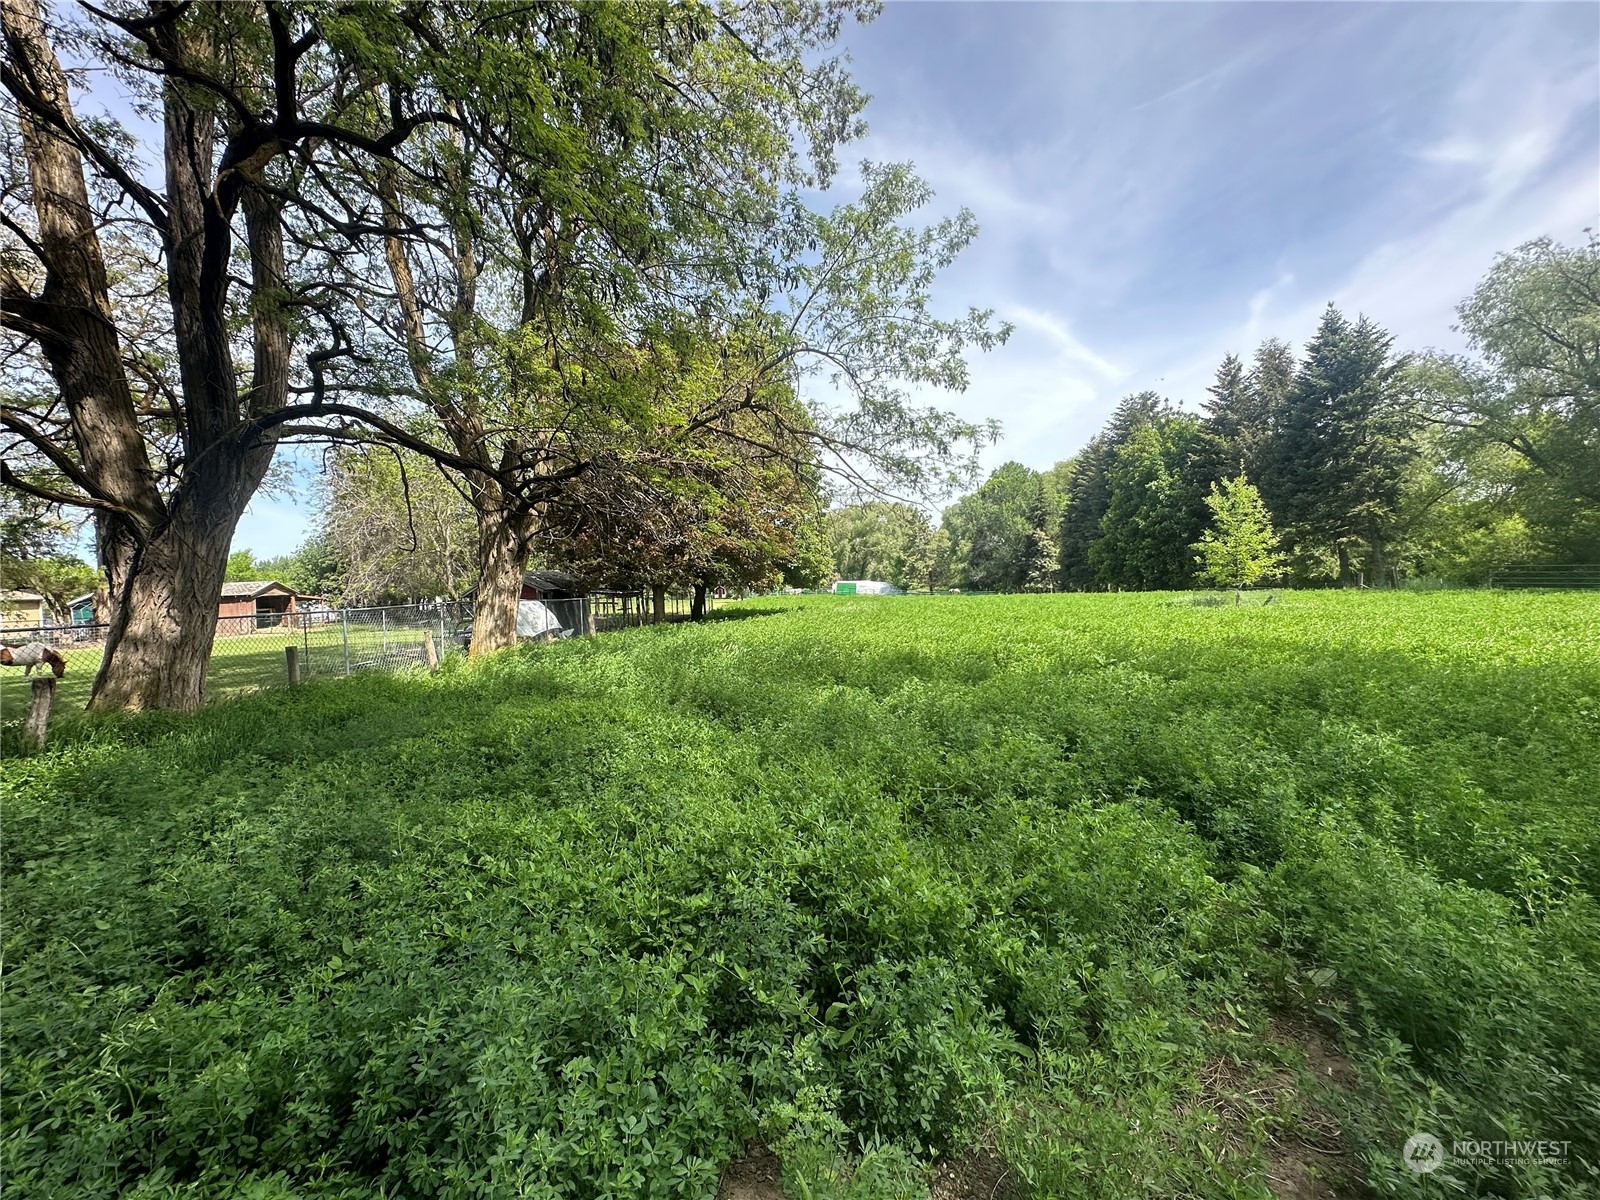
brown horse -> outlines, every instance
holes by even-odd
[[[24,666],[24,675],[30,675],[35,666],[49,665],[57,678],[63,677],[67,664],[61,654],[44,643],[32,642],[19,646],[0,645],[0,666]]]

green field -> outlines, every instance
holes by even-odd
[[[940,1165],[939,1197],[1600,1196],[1600,600],[1588,595],[1292,593],[1267,606],[1203,607],[1176,595],[795,599],[731,605],[712,622],[641,629],[449,665],[438,675],[371,675],[248,696],[197,714],[63,720],[48,753],[5,764],[4,1170],[8,1196],[713,1196],[725,1165],[757,1141],[777,1153],[793,1197],[919,1197]],[[1410,1171],[1400,1148],[1419,1131],[1453,1143],[1542,1139],[1560,1152]]]

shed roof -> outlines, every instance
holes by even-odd
[[[0,590],[0,600],[15,602],[20,601],[27,602],[44,601],[45,597],[37,593],[23,590]]]
[[[552,591],[559,590],[572,592],[580,590],[580,581],[569,573],[554,569],[526,570],[523,579],[524,586],[535,588],[541,591]]]
[[[296,594],[293,589],[275,581],[236,581],[223,583],[220,595],[222,599],[254,598],[274,588],[289,594]]]

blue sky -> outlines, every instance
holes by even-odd
[[[1193,407],[1221,357],[1275,335],[1302,344],[1329,300],[1387,325],[1403,348],[1460,348],[1452,311],[1500,252],[1541,234],[1572,242],[1600,218],[1600,5],[1592,3],[1062,3],[890,3],[875,23],[846,33],[856,78],[872,96],[869,138],[846,151],[845,159],[912,160],[937,191],[936,212],[971,207],[983,232],[941,282],[938,298],[952,311],[988,306],[1017,327],[1008,346],[974,360],[969,390],[930,398],[969,417],[1000,420],[1004,437],[984,458],[1044,467],[1073,453],[1098,429],[1118,397],[1149,386]],[[304,535],[308,519],[302,503],[263,496],[247,512],[234,544],[268,555],[290,550]]]

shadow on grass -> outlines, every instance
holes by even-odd
[[[702,623],[731,622],[778,615],[790,611],[788,607],[779,607],[756,609],[714,610],[707,615]]]

